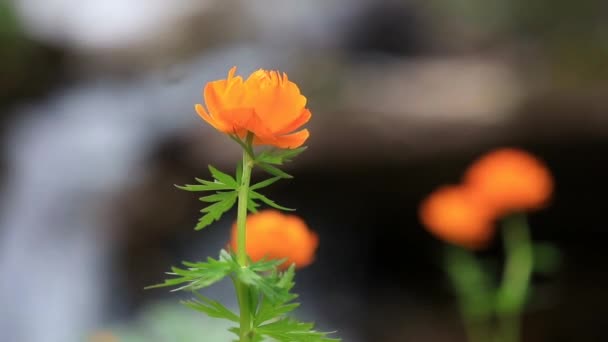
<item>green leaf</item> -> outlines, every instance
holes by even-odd
[[[257,165],[265,171],[274,176],[280,177],[282,178],[289,179],[293,178],[293,176],[283,171],[278,168],[271,165],[267,163],[261,162],[256,162]]]
[[[293,264],[289,266],[289,267],[281,276],[278,283],[278,286],[283,289],[287,291],[290,291],[295,285],[294,279],[295,277],[295,264]]]
[[[235,192],[231,192],[230,195],[223,198],[221,200],[214,203],[200,210],[201,212],[205,213],[209,213],[214,212],[223,208],[238,197],[238,194]]]
[[[196,180],[200,182],[206,182],[202,185],[193,185],[189,184],[181,186],[179,184],[174,186],[182,190],[194,192],[206,191],[229,190],[235,190],[235,188],[225,184],[205,181],[198,179]]]
[[[183,261],[183,265],[187,268],[181,268],[173,267],[167,274],[175,277],[165,280],[163,283],[146,287],[145,289],[159,288],[164,287],[177,287],[171,291],[188,290],[195,291],[209,286],[221,280],[233,272],[238,266],[233,257],[229,255],[226,251],[222,250],[218,259],[208,258],[206,262],[199,262],[195,263]]]
[[[260,326],[255,330],[260,334],[265,335],[281,342],[324,342],[341,341],[338,339],[326,337],[327,335],[332,333],[326,332],[319,332],[314,329],[314,323],[308,323],[300,322],[292,318],[285,318]]]
[[[215,186],[222,185],[232,190],[237,190],[237,186],[232,185],[230,184],[226,184],[220,181],[221,180],[214,179],[214,181],[210,181],[197,178],[195,178],[196,181],[204,185],[209,186]],[[236,181],[233,182],[236,184]]]
[[[228,331],[233,333],[238,337],[240,337],[240,327],[236,326],[238,327],[232,327],[228,329]],[[239,342],[239,340],[234,340],[234,342]]]
[[[289,162],[295,157],[300,154],[308,148],[304,146],[299,148],[294,149],[290,149],[270,150],[261,152],[256,158],[256,160],[265,163],[277,165],[281,165],[285,162]]]
[[[250,198],[255,199],[253,200],[258,199],[270,206],[277,209],[287,211],[295,211],[295,209],[284,207],[276,203],[265,196],[261,194],[254,191],[250,191]]]
[[[238,266],[237,259],[235,255],[229,252],[224,249],[221,249],[220,252],[219,256],[219,260],[232,263],[235,267]]]
[[[194,310],[199,311],[205,313],[209,316],[215,318],[220,318],[229,320],[238,323],[240,322],[239,316],[237,315],[220,303],[218,301],[212,300],[204,296],[197,293],[193,293],[199,300],[194,299],[192,300],[181,301],[182,304]]]
[[[250,302],[249,306],[254,314],[256,312],[260,302],[261,296],[260,292],[257,288],[253,287],[248,287],[249,297]]]
[[[295,275],[295,268],[293,264],[287,271],[281,274],[277,275],[275,271],[270,277],[272,280],[282,292],[281,300],[275,301],[271,301],[266,298],[262,298],[259,308],[254,317],[254,325],[258,326],[268,321],[277,319],[289,312],[295,310],[299,305],[299,303],[288,303],[297,298],[297,295],[290,292],[294,285],[293,279]]]
[[[260,307],[254,319],[255,326],[259,326],[269,321],[285,315],[288,313],[293,311],[300,306],[300,303],[293,303],[278,305],[266,304],[270,301],[264,301]]]
[[[209,169],[213,177],[218,181],[224,184],[229,185],[235,188],[238,187],[236,180],[231,176],[227,174],[222,172],[210,165],[209,164]]]
[[[249,211],[253,213],[257,213],[258,212],[257,208],[261,205],[257,203],[253,200],[254,199],[248,198],[248,200],[247,207]]]
[[[284,300],[284,292],[270,279],[266,277],[262,276],[254,271],[249,267],[239,267],[235,273],[239,280],[248,285],[253,286],[263,294],[267,298],[272,301],[277,301]]]
[[[218,192],[215,194],[202,197],[199,198],[200,201],[205,202],[216,202],[225,200],[229,198],[235,194],[237,192],[233,191],[229,191],[227,192]]]
[[[283,263],[286,259],[269,259],[263,258],[263,259],[251,264],[248,266],[252,271],[260,273],[263,272],[275,272],[277,267]]]
[[[256,336],[265,336],[278,341],[293,342],[328,342],[340,340],[327,337],[328,333],[315,331],[313,323],[302,323],[285,315],[299,307],[299,303],[292,302],[298,295],[289,292],[294,286],[295,266],[291,265],[287,271],[280,273],[276,271],[277,266],[281,264],[283,260],[263,260],[251,264],[238,279],[258,289],[262,295],[253,316],[253,323]],[[268,291],[267,287],[273,290]],[[238,269],[236,275],[239,276]]]
[[[236,191],[226,193],[222,199],[202,209],[200,212],[207,213],[200,218],[198,223],[195,228],[195,230],[201,230],[215,221],[219,220],[223,214],[232,208],[236,202],[238,195]]]
[[[266,187],[274,183],[283,178],[283,177],[276,176],[265,180],[255,184],[250,187],[251,190],[255,190]]]

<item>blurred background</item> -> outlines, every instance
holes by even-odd
[[[0,9],[0,342],[85,342],[92,333],[111,330],[131,341],[176,341],[168,336],[180,335],[179,341],[227,341],[222,323],[177,307],[179,295],[163,290],[144,291],[142,287],[160,282],[171,264],[215,255],[227,243],[234,213],[202,232],[193,231],[200,205],[195,196],[172,186],[208,176],[207,163],[229,171],[239,157],[239,147],[200,120],[194,111],[205,82],[224,77],[233,64],[245,75],[260,67],[285,70],[307,96],[313,115],[309,150],[288,166],[296,178],[270,187],[269,196],[294,208],[321,237],[316,263],[298,273],[296,292],[301,293],[300,317],[317,321],[320,329],[337,330],[345,342],[465,341],[454,297],[441,265],[443,243],[430,236],[417,221],[418,202],[440,184],[458,182],[465,167],[477,156],[497,146],[522,147],[540,156],[554,172],[557,192],[550,207],[531,216],[534,240],[554,243],[562,250],[562,262],[556,274],[534,279],[534,294],[524,321],[524,341],[607,341],[608,301],[606,202],[608,163],[608,2],[601,0],[484,1],[480,0],[104,0],[3,0]],[[208,295],[235,305],[230,284],[209,288]],[[481,254],[500,261],[500,242]]]

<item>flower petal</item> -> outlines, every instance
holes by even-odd
[[[195,104],[195,109],[199,116],[217,130],[226,133],[231,131],[230,127],[224,123],[215,119],[214,117],[210,116],[201,104]]]
[[[295,133],[287,135],[270,137],[269,138],[257,137],[256,135],[257,140],[254,140],[254,144],[259,145],[272,145],[284,149],[291,149],[300,147],[308,138],[310,134],[308,130],[304,129]]]
[[[307,108],[303,109],[299,117],[286,126],[280,130],[275,133],[278,135],[280,135],[289,133],[297,129],[309,121],[312,115],[310,111]]]
[[[299,89],[296,84],[288,80],[286,76],[281,77],[277,72],[273,71],[258,70],[251,74],[244,84],[247,89],[247,93],[245,97],[244,103],[248,106],[254,107],[257,114],[268,128],[275,134],[280,130],[289,125],[295,120],[299,118],[306,104],[306,98],[301,94]]]
[[[206,106],[212,116],[216,116],[218,112],[228,109],[232,109],[242,107],[245,93],[245,89],[242,77],[239,76],[233,77],[237,67],[233,67],[229,72],[226,80],[218,80],[207,83],[204,89],[204,97]]]
[[[226,80],[220,80],[207,83],[204,89],[204,96],[205,104],[210,113],[214,115],[222,110],[225,106],[220,95],[225,91],[226,87]]]
[[[258,128],[259,124],[259,119],[257,118],[253,109],[247,108],[237,108],[235,109],[224,110],[217,113],[219,121],[223,122],[230,128],[225,132],[230,133],[237,134],[240,136],[249,131],[256,132],[251,128]]]

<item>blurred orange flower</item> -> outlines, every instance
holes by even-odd
[[[298,268],[309,265],[313,262],[315,252],[318,246],[318,236],[308,228],[304,221],[298,217],[293,215],[286,215],[274,210],[265,210],[248,216],[246,224],[247,229],[246,240],[247,254],[254,261],[258,261],[263,258],[276,259],[288,259],[282,264],[282,268],[288,268],[293,262]],[[231,246],[234,251],[237,247],[237,229],[236,224],[233,227],[231,239]]]
[[[448,242],[468,248],[474,249],[482,247],[486,244],[494,233],[493,220],[493,212],[472,192],[465,186],[450,185],[439,188],[428,196],[422,203],[419,211],[421,220],[431,233]]]
[[[301,93],[297,85],[289,80],[285,73],[281,74],[277,71],[269,71],[261,69],[254,72],[245,80],[240,76],[235,76],[236,66],[230,69],[226,79],[209,82],[204,88],[204,97],[206,109],[200,104],[196,104],[195,108],[200,117],[222,133],[235,134],[242,138],[249,132],[254,133],[254,144],[261,145],[271,145],[280,148],[296,148],[302,145],[309,136],[309,131],[305,129],[294,132],[311,119],[311,112],[305,108],[307,100]]]
[[[496,214],[500,216],[514,212],[539,208],[545,205],[551,196],[553,189],[553,182],[551,174],[545,165],[534,156],[524,151],[510,148],[505,148],[496,150],[485,155],[472,164],[465,174],[465,183],[474,191],[496,210]]]

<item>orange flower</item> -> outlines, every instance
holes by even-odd
[[[493,218],[493,212],[477,197],[467,187],[451,185],[442,187],[431,194],[422,202],[419,213],[422,221],[429,231],[445,241],[468,248],[478,248],[487,243],[493,234],[494,230],[492,222]]]
[[[246,225],[247,229],[246,240],[247,254],[253,261],[257,261],[263,258],[276,259],[288,259],[282,265],[283,268],[287,268],[293,263],[298,267],[303,267],[311,264],[314,259],[314,254],[318,245],[318,237],[314,232],[310,231],[304,221],[298,217],[293,215],[286,215],[274,210],[266,210],[248,216]],[[233,250],[237,250],[237,228],[235,223],[232,232],[231,246]]]
[[[204,88],[204,97],[206,109],[200,104],[196,104],[195,108],[200,117],[222,133],[235,134],[242,138],[249,132],[254,133],[254,145],[271,145],[281,148],[296,148],[302,145],[310,135],[307,129],[294,132],[310,120],[312,114],[305,107],[307,99],[301,94],[297,85],[289,80],[285,73],[281,74],[277,71],[268,71],[260,69],[254,72],[244,81],[241,76],[235,76],[236,67],[232,67],[226,79],[209,82]]]
[[[465,175],[465,183],[497,211],[497,215],[502,215],[517,211],[541,208],[549,199],[553,190],[553,182],[550,172],[542,162],[527,152],[510,148],[502,148],[489,153],[477,160],[467,171]]]

